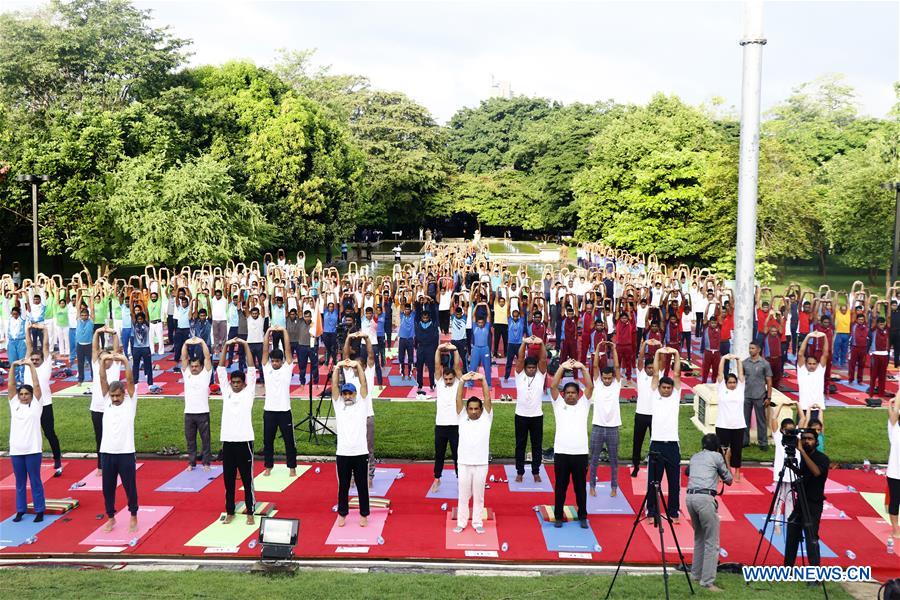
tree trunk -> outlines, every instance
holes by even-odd
[[[874,267],[870,266],[868,269],[867,283],[871,285],[875,285],[875,278],[876,270]]]
[[[826,276],[826,250],[824,245],[819,245],[817,249],[818,257],[818,275],[822,276]]]

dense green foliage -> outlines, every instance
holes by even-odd
[[[29,191],[12,176],[21,173],[47,173],[52,180],[42,187],[39,220],[42,250],[54,256],[68,255],[85,263],[191,263],[253,257],[272,247],[304,248],[332,244],[366,227],[383,229],[445,224],[459,215],[489,228],[536,233],[568,232],[583,240],[600,239],[635,252],[655,252],[662,259],[717,265],[726,275],[733,264],[739,132],[736,118],[713,107],[687,105],[675,96],[658,95],[642,106],[602,102],[566,105],[542,97],[493,98],[460,110],[442,127],[427,109],[400,92],[374,89],[366,77],[313,66],[311,51],[286,51],[270,70],[245,61],[191,68],[184,64],[191,43],[151,24],[150,15],[124,0],[53,0],[35,13],[0,13],[0,161],[10,173],[0,186],[0,231],[6,250],[29,238]],[[765,116],[761,138],[759,190],[759,263],[764,271],[794,259],[816,258],[824,271],[829,254],[853,268],[882,269],[889,265],[894,196],[880,184],[900,179],[900,108],[883,120],[859,116],[852,90],[836,75],[803,84]]]

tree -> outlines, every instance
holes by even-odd
[[[540,192],[532,185],[532,181],[525,175],[513,169],[507,168],[483,174],[462,173],[455,178],[443,196],[439,200],[441,211],[448,216],[457,213],[469,213],[474,215],[482,225],[529,230],[541,230],[544,226],[543,215],[534,210],[535,205],[540,202]]]

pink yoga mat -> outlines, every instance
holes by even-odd
[[[103,545],[129,545],[132,540],[139,539],[164,518],[172,511],[173,506],[147,506],[138,508],[138,532],[129,532],[129,525],[130,515],[126,507],[116,513],[116,527],[110,532],[103,531],[104,523],[79,544],[92,546]]]
[[[694,531],[689,519],[685,513],[681,518],[679,524],[674,527],[681,550],[685,554],[693,554]],[[659,531],[652,524],[652,520],[648,519],[641,520],[641,527],[648,536],[656,551],[659,552],[660,546]],[[664,528],[664,540],[666,553],[677,554],[677,549],[672,533],[672,529],[667,522],[663,521]]]
[[[344,527],[338,527],[336,519],[334,524],[325,543],[327,545],[336,545],[343,546],[348,545],[369,546],[378,545],[378,539],[382,534],[389,509],[381,508],[373,508],[368,518],[368,527],[360,527],[359,522],[360,516],[358,512],[353,510],[348,514]]]
[[[490,519],[483,522],[485,532],[481,534],[476,533],[472,527],[470,520],[463,532],[457,534],[453,532],[456,522],[452,517],[451,511],[447,511],[445,530],[446,541],[445,546],[447,550],[498,550],[499,546],[496,520]]]
[[[53,475],[55,470],[52,463],[42,463],[40,469],[40,475],[42,483],[46,483]],[[11,473],[0,481],[0,490],[15,490],[15,473]],[[62,463],[64,469],[67,463]]]
[[[824,490],[825,494],[857,493],[855,491],[851,490],[845,485],[832,480],[828,479],[825,484]],[[775,484],[773,483],[765,487],[770,493],[774,492]]]
[[[85,483],[72,491],[102,491],[102,476],[98,474],[97,469],[92,469],[88,475],[78,483]],[[140,469],[143,463],[136,463],[136,470]],[[121,480],[117,480],[117,487],[121,486]]]
[[[729,486],[725,486],[725,496],[734,495],[755,495],[763,493],[745,478],[740,481],[735,481]]]
[[[887,539],[891,535],[892,529],[890,523],[878,517],[857,517],[860,523],[884,545]],[[900,556],[900,544],[895,541],[894,550],[895,555]]]

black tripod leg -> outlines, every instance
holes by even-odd
[[[758,558],[765,535],[769,523],[774,523],[774,511],[777,501],[777,499],[781,492],[786,467],[783,466],[778,478],[769,508],[767,513],[766,518],[760,531],[760,536],[754,556],[752,564],[757,565]],[[770,548],[771,546],[771,537],[770,539]],[[773,528],[773,536],[774,534],[774,526]],[[749,581],[746,583],[749,585]]]
[[[659,497],[660,506],[664,512],[665,516],[665,521],[669,523],[682,569],[684,570],[687,582],[692,595],[695,594],[685,560],[679,544],[672,519],[669,515],[665,499],[661,489],[661,484],[655,487]],[[666,591],[666,596],[668,599],[668,575],[666,567],[665,552],[662,521],[659,521],[659,527],[660,543],[663,568],[663,574]],[[698,550],[695,547],[694,552]]]
[[[631,531],[619,561],[615,572],[605,597],[608,600],[622,565],[624,561],[625,557],[634,535],[637,527],[640,522],[645,517],[642,517],[647,501],[647,495],[646,493],[640,507],[636,514]]]

